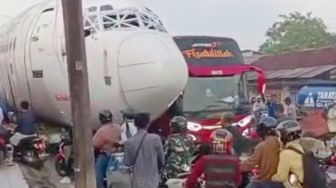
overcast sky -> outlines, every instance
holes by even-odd
[[[330,31],[336,32],[336,0],[138,0],[146,5],[158,14],[161,18],[166,27],[171,34],[202,34],[231,37],[236,39],[242,49],[258,49],[265,39],[264,35],[266,30],[277,20],[279,14],[285,14],[296,11],[304,12],[312,11],[315,16],[323,17]],[[16,15],[30,6],[42,1],[40,0],[0,0],[0,15],[15,16]],[[9,19],[2,16],[0,16],[0,24],[5,23]]]

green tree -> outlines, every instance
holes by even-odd
[[[336,44],[336,36],[333,34],[327,32],[327,28],[322,19],[317,17],[312,17],[312,13],[308,13],[305,15],[296,12],[288,15],[278,15],[282,20],[274,23],[266,32],[267,40],[261,45],[260,50],[265,53],[273,53],[286,52],[304,49],[311,48],[318,48]]]

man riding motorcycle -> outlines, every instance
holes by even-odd
[[[245,161],[241,162],[242,171],[247,172],[251,171],[257,167],[259,171],[259,173],[255,179],[247,186],[248,188],[263,187],[263,186],[275,188],[279,187],[283,187],[281,183],[277,183],[271,182],[271,178],[276,172],[279,160],[280,144],[276,135],[275,129],[277,125],[277,120],[272,117],[263,117],[257,125],[257,134],[264,140],[256,146],[254,151],[252,155]]]
[[[276,129],[280,137],[280,139],[285,149],[281,151],[279,161],[277,172],[272,176],[272,181],[284,183],[285,187],[291,187],[288,185],[288,174],[294,174],[298,178],[299,182],[303,183],[304,174],[303,165],[302,153],[304,153],[304,149],[300,144],[301,135],[302,133],[301,128],[298,122],[294,120],[289,120],[279,123]],[[301,187],[299,184],[297,188]]]
[[[233,142],[233,138],[232,134],[228,131],[224,129],[218,129],[212,133],[210,138],[212,147],[212,153],[208,155],[204,155],[200,160],[198,160],[193,168],[191,173],[188,177],[185,186],[187,188],[194,188],[200,176],[204,173],[204,177],[205,183],[207,188],[237,188],[241,183],[241,173],[239,163],[239,158],[233,154],[233,147],[232,149]]]
[[[29,108],[29,103],[26,101],[22,101],[20,105],[21,109],[21,111],[18,115],[17,123],[17,127],[15,128],[17,132],[10,138],[10,142],[15,146],[18,145],[21,140],[27,137],[33,136],[36,135],[37,131],[36,119],[34,114],[33,113]]]
[[[170,122],[171,132],[172,130],[172,135],[168,137],[168,139],[165,145],[165,153],[166,163],[164,169],[164,177],[166,180],[171,178],[175,178],[179,173],[187,172],[190,170],[193,154],[194,147],[193,143],[192,138],[187,136],[186,131],[187,133],[187,119],[182,116],[175,116]]]
[[[21,140],[30,137],[35,136],[37,133],[37,125],[35,116],[33,112],[29,108],[29,103],[26,101],[22,101],[20,104],[21,110],[18,115],[18,117],[16,120],[16,124],[12,124],[11,128],[13,132],[16,131],[12,137],[10,138],[10,142],[14,147],[13,147],[9,145],[8,146],[8,151],[12,152],[9,152],[8,161],[9,164],[12,164],[13,154],[14,148],[15,147],[18,146]]]

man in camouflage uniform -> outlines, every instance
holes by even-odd
[[[187,129],[187,119],[182,116],[175,116],[170,123],[172,134],[168,139],[165,146],[165,153],[166,163],[164,169],[164,179],[168,180],[168,179],[176,177],[180,173],[187,172],[190,170],[193,154],[194,146],[191,137],[188,137],[186,133]]]

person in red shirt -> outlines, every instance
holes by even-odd
[[[119,124],[113,123],[113,116],[110,110],[104,110],[100,112],[99,113],[99,119],[102,125],[95,134],[92,139],[94,148],[98,150],[99,154],[96,160],[96,180],[97,188],[104,188],[106,187],[104,179],[106,178],[106,172],[108,164],[110,158],[110,154],[116,151],[121,142],[121,127]]]
[[[238,157],[234,154],[232,146],[233,144],[233,136],[228,130],[224,129],[218,129],[212,133],[211,137],[212,154],[202,156],[196,163],[187,179],[185,183],[185,188],[193,188],[197,187],[199,177],[204,173],[204,180],[207,188],[237,188],[241,183],[242,176],[241,178],[240,162]]]

